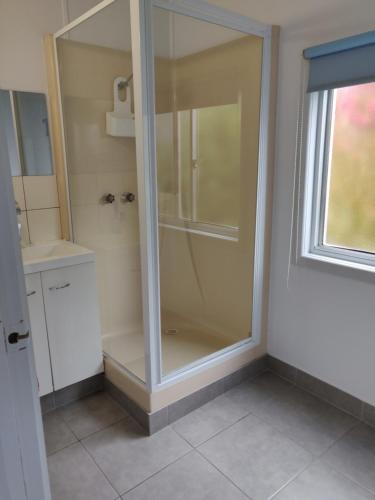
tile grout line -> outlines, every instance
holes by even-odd
[[[100,429],[94,431],[80,438],[76,433],[67,420],[61,415],[59,415],[59,417],[63,423],[67,426],[70,431],[79,442],[85,439],[114,425],[115,425],[129,417],[131,415],[125,414],[122,417],[115,421],[110,423],[111,424],[106,425]]]
[[[97,462],[94,457],[87,448],[83,442],[80,442],[80,443],[86,452],[90,457],[95,464],[98,469],[104,476],[105,477],[109,484],[119,496],[121,499],[121,494],[117,489],[112,483],[109,479],[107,475],[102,469]]]
[[[80,443],[84,440],[92,436],[113,426],[131,417],[132,416],[126,415],[117,421],[112,423],[111,424],[93,432],[81,438],[79,438],[73,430],[65,420],[60,416],[59,417],[62,422],[66,425],[73,436],[76,440],[74,442],[62,447],[55,451],[49,454],[46,454],[48,458],[58,453],[75,444]]]
[[[117,494],[121,496],[117,489],[114,486],[109,479],[105,473],[99,466],[94,458],[89,451],[84,445],[85,444],[81,441],[77,441],[76,443],[72,443],[72,444],[64,448],[65,449],[66,449],[75,445],[79,444],[81,447],[85,452],[89,458],[94,464],[98,470],[105,478],[108,483],[111,487]],[[114,499],[114,500],[118,500],[118,497]],[[63,450],[58,450],[61,451]]]
[[[247,498],[250,500],[254,500],[250,496],[241,489],[238,485],[234,483],[232,479],[230,478],[213,463],[206,457],[203,455],[201,451],[197,448],[194,450],[207,462],[222,476],[227,480],[238,490]]]
[[[206,443],[211,439],[218,436],[221,433],[229,429],[244,419],[251,415],[270,426],[279,432],[281,431],[266,421],[262,418],[253,413],[253,410],[249,410],[246,414],[219,431],[214,434],[202,442],[196,445],[191,444],[183,435],[178,432],[178,430],[173,428],[174,423],[180,420],[189,414],[189,413],[180,418],[173,422],[173,423],[169,424],[178,435],[182,438],[195,449],[202,445]],[[240,385],[245,382],[253,383],[257,378],[259,378],[267,372],[267,370],[259,374],[254,377],[250,377],[246,379],[232,388],[218,396],[219,397],[224,395],[232,389]],[[274,396],[270,395],[262,404],[274,398]],[[202,406],[192,411],[191,413],[198,410],[204,406],[203,404]],[[214,399],[204,404],[207,404],[217,398]]]
[[[337,474],[341,475],[354,484],[363,490],[375,497],[375,491],[371,490],[367,487],[360,483],[355,479],[350,476],[346,473],[337,469],[336,467],[327,462],[322,457],[322,461],[327,465],[333,469]]]
[[[120,495],[121,500],[123,496],[126,495],[140,486],[146,482],[150,479],[156,476],[160,473],[162,472],[169,467],[173,465],[195,451],[196,450],[190,446],[191,449],[170,463],[166,465],[161,469],[160,470],[153,473],[149,476],[144,479],[139,483],[125,491]]]
[[[291,483],[294,481],[310,467],[315,463],[320,461],[327,452],[332,447],[347,434],[353,430],[357,426],[361,423],[357,418],[356,422],[340,436],[333,441],[330,446],[319,455],[313,454],[302,445],[296,441],[291,437],[287,435],[286,438],[309,454],[311,458],[310,462],[301,470],[299,471],[293,476],[273,494],[268,498],[271,500]],[[232,424],[209,438],[205,441],[195,447],[196,451],[204,458],[243,493],[250,498],[245,492],[244,492],[214,464],[206,457],[201,452],[198,448],[212,439],[216,437],[241,421],[251,415],[272,428],[278,433],[282,433],[281,430],[276,427],[263,418],[250,411],[249,413]],[[372,492],[355,481],[351,481],[372,494],[374,493]],[[272,395],[266,401],[273,399]],[[333,467],[336,472],[340,473],[342,472],[338,471]],[[349,479],[352,479],[344,474],[343,475]],[[284,380],[284,377],[279,377]]]
[[[302,470],[298,472],[291,478],[272,495],[270,499],[274,498],[279,492],[296,479],[311,466],[316,462],[322,459],[325,453],[348,433],[361,423],[357,418],[350,414],[349,415],[355,419],[354,424],[333,441],[328,448],[318,455],[312,453],[292,437],[288,435],[286,437],[288,440],[305,451],[311,456],[311,460]],[[212,439],[218,436],[249,416],[251,415],[272,428],[279,433],[283,432],[273,424],[256,414],[252,410],[247,414],[223,429],[213,435],[209,438],[198,445],[192,445],[197,452],[213,466],[225,477],[233,483],[238,489],[242,490],[234,483],[206,457],[202,454],[198,448]],[[277,377],[288,382],[292,386],[290,389],[296,388],[314,396],[317,400],[323,401],[315,395],[310,393],[310,392],[300,388],[289,380],[270,370],[269,373],[271,373]],[[191,445],[188,440],[183,437],[178,431],[174,429],[176,433],[180,435],[185,441]],[[276,396],[271,396],[262,403],[272,400]],[[257,377],[250,379],[254,381]],[[326,401],[322,400],[326,403],[331,404]],[[336,408],[334,405],[329,405],[332,406]]]
[[[298,386],[297,384],[273,371],[269,368],[268,372],[291,384],[292,388],[296,388],[310,395],[336,409],[354,418],[354,423],[330,444],[328,448],[318,455],[312,453],[292,437],[286,436],[289,440],[302,449],[310,454],[311,458],[312,458],[308,465],[300,471],[294,476],[270,497],[270,500],[300,476],[304,472],[315,463],[321,460],[324,461],[324,456],[335,444],[341,440],[355,428],[362,424],[367,425],[365,421],[359,419],[354,415],[334,405],[330,402],[324,399],[319,397],[314,393]],[[282,431],[271,423],[255,414],[252,409],[248,414],[214,435],[195,447],[195,448],[199,453],[203,457],[216,468],[218,468],[202,454],[198,448],[220,434],[241,421],[251,415],[280,433]],[[374,495],[375,493],[346,474],[338,470],[334,467],[330,465],[337,473],[341,474],[349,480],[364,490]],[[274,396],[270,396],[266,401],[268,401],[274,398]],[[226,477],[228,477],[218,469],[217,470]],[[253,380],[259,377],[255,377]]]
[[[300,477],[304,472],[316,463],[323,460],[324,455],[341,439],[358,425],[361,423],[358,422],[344,432],[341,436],[334,440],[334,442],[325,450],[319,455],[315,455],[309,452],[312,457],[311,462],[293,477],[285,484],[271,496],[269,500],[271,500],[274,498],[283,490],[290,484]],[[335,471],[341,473],[336,468],[332,467]],[[307,451],[302,445],[298,445]],[[289,440],[290,439],[288,435]]]
[[[65,450],[70,447],[79,443],[81,441],[77,440],[76,441],[69,444],[49,454],[46,454],[47,458],[47,460],[51,457],[52,457],[58,453],[64,450]]]
[[[204,456],[198,448],[198,445],[197,447],[193,447],[192,451],[196,451],[202,459],[203,459],[207,462],[213,467],[226,479],[233,485],[250,500],[254,500],[248,495],[237,485],[228,477],[214,464],[206,457]],[[189,442],[182,436],[181,437],[185,442],[191,446]],[[247,417],[249,415],[246,415],[246,416],[240,419],[241,420]],[[211,436],[213,437],[205,441],[206,442],[213,438],[215,436]],[[222,431],[215,435],[218,436],[220,433],[224,431]]]
[[[324,457],[329,451],[335,445],[347,435],[351,432],[357,427],[364,424],[365,425],[362,421],[358,421],[354,426],[349,429],[339,438],[333,443],[329,447],[326,451],[319,456],[319,460],[323,461],[325,463],[330,467],[337,473],[340,474],[358,486],[372,495],[375,496],[375,490],[373,491],[363,485],[346,473],[337,469],[337,467],[336,467],[325,460]]]
[[[105,476],[109,483],[120,496],[120,500],[124,494],[126,494],[145,482],[149,479],[184,457],[193,451],[195,449],[188,443],[190,449],[185,453],[168,464],[158,471],[152,474],[133,487],[121,493],[115,487],[95,459],[83,442],[81,442],[82,445],[87,452],[93,460],[98,468]],[[132,420],[144,431],[144,430],[136,420],[129,416],[129,419]],[[107,429],[115,425],[114,424],[106,428]],[[98,431],[93,434],[95,434],[102,431]],[[147,435],[144,437],[152,437]],[[175,432],[172,428],[171,431]]]
[[[249,412],[245,415],[244,415],[237,420],[227,425],[227,426],[220,430],[215,433],[203,441],[196,445],[193,444],[188,441],[188,439],[183,436],[177,429],[173,428],[173,424],[170,424],[174,431],[183,439],[188,443],[195,449],[202,445],[206,443],[210,440],[219,435],[223,432],[229,429],[244,419],[251,415],[251,412]]]
[[[319,458],[312,455],[312,459],[310,463],[305,466],[302,470],[298,472],[291,478],[273,494],[266,500],[271,500],[274,498],[283,490],[290,484],[293,482],[309,468],[316,462],[320,459]]]
[[[316,455],[309,450],[303,445],[297,441],[294,437],[287,435],[286,436],[289,440],[310,454],[314,458],[313,463],[317,459],[322,458],[325,453],[335,444],[340,440],[348,433],[352,431],[355,427],[359,425],[363,422],[351,414],[343,411],[343,412],[350,416],[355,420],[354,424],[344,431],[339,437],[335,438],[331,444],[324,450],[318,455]],[[270,422],[263,417],[259,416],[251,410],[250,414],[257,418],[264,423],[268,425],[278,432],[282,433],[284,432],[274,424]],[[332,405],[328,402],[319,398],[315,395],[303,389],[300,390],[315,397],[318,401],[322,401],[330,406],[331,406],[341,411],[343,410]],[[272,399],[276,396],[272,396],[264,402],[262,404]],[[300,389],[298,386],[293,384],[293,387]],[[279,377],[281,378],[291,383],[289,380]],[[280,376],[272,372],[276,376]]]

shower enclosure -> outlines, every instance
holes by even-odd
[[[70,236],[77,243],[95,250],[104,357],[108,364],[145,388],[150,393],[253,349],[260,343],[264,314],[267,169],[269,161],[269,128],[272,28],[199,1],[137,0],[105,0],[54,35],[64,137]]]

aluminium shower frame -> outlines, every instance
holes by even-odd
[[[258,345],[264,332],[264,302],[267,285],[265,278],[266,228],[269,178],[270,174],[269,140],[270,128],[269,124],[270,112],[272,61],[272,26],[256,22],[249,18],[220,8],[201,0],[130,0],[130,10],[136,127],[136,150],[142,280],[143,320],[145,335],[145,385],[149,393],[154,392],[235,356]],[[154,53],[152,11],[154,7],[195,18],[251,35],[263,38],[258,168],[256,218],[254,258],[252,315],[252,336],[218,352],[204,358],[166,376],[162,376],[159,264],[157,183],[156,164]],[[56,39],[118,0],[105,0],[54,34],[54,51],[57,58]],[[61,112],[61,99],[58,74],[57,76],[60,105]]]

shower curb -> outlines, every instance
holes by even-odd
[[[265,355],[248,364],[231,374],[175,402],[170,405],[152,413],[147,412],[111,382],[104,377],[104,389],[144,428],[149,435],[151,435],[205,404],[245,380],[250,378],[254,378],[268,369],[267,362],[267,356]]]

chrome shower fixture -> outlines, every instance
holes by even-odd
[[[123,203],[131,203],[135,201],[135,194],[134,194],[130,192],[125,192],[123,193],[122,193],[120,198]]]
[[[118,89],[121,90],[127,87],[132,80],[133,78],[133,74],[129,74],[131,75],[124,81],[125,80],[120,81],[118,85]]]
[[[115,195],[110,193],[103,195],[102,199],[102,203],[106,204],[110,204],[114,203],[115,199]]]

